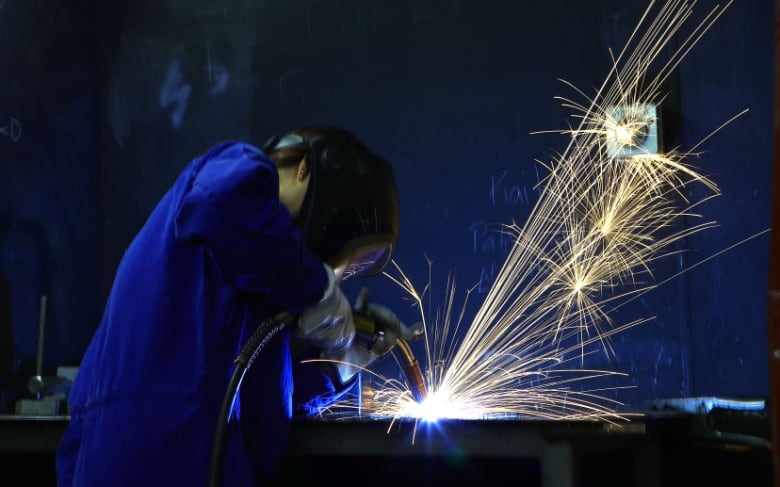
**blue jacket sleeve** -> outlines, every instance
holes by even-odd
[[[322,264],[307,247],[287,208],[279,200],[279,185],[277,169],[273,162],[258,149],[248,144],[226,143],[216,147],[193,163],[190,186],[181,199],[175,220],[177,240],[205,245],[217,263],[224,281],[238,289],[263,295],[273,307],[298,313],[321,298],[327,279]]]

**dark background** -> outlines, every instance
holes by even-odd
[[[610,68],[609,49],[620,50],[647,2],[609,0],[524,2],[500,0],[418,1],[298,0],[149,0],[128,2],[0,0],[0,276],[0,370],[4,408],[10,408],[35,368],[40,296],[47,296],[44,371],[53,375],[58,365],[77,365],[99,321],[118,260],[152,208],[186,163],[219,140],[240,139],[262,144],[270,135],[315,122],[346,126],[395,165],[400,195],[402,228],[396,259],[420,289],[428,282],[428,259],[433,262],[431,303],[441,302],[448,273],[455,274],[459,292],[476,285],[467,316],[480,301],[507,252],[499,240],[493,251],[484,240],[499,237],[492,225],[525,220],[539,193],[533,188],[545,171],[535,160],[548,161],[569,142],[566,136],[531,132],[565,128],[573,121],[555,96],[577,97],[558,77],[592,95]],[[659,282],[769,227],[772,159],[774,1],[743,0],[735,2],[688,56],[668,86],[673,95],[664,113],[666,146],[690,147],[745,107],[750,111],[704,144],[694,164],[718,183],[723,194],[698,208],[706,220],[717,220],[719,227],[683,241],[684,254],[654,266]],[[766,233],[695,267],[621,310],[619,322],[654,316],[653,321],[614,338],[616,357],[610,362],[600,355],[587,364],[629,374],[606,384],[636,386],[606,393],[632,409],[642,409],[655,399],[698,396],[763,397],[768,395],[766,304],[769,239]],[[368,284],[375,300],[391,307],[410,324],[418,315],[389,280],[378,278],[345,284],[351,296]],[[694,16],[701,19],[717,2],[699,0]],[[388,374],[400,373],[390,362],[381,364]]]

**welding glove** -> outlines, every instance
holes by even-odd
[[[355,334],[355,326],[349,301],[343,293],[336,279],[332,268],[328,265],[324,264],[328,277],[328,282],[322,298],[317,304],[306,310],[299,316],[296,331],[297,335],[311,345],[322,350],[323,356],[343,354],[352,344]]]
[[[409,341],[421,337],[423,333],[422,322],[408,328],[388,307],[373,303],[368,303],[368,290],[364,288],[357,299],[354,311],[354,318],[357,332],[351,346],[344,350],[337,353],[327,353],[322,355],[333,360],[342,384],[352,379],[357,372],[366,369],[378,359],[384,357],[391,352],[396,345],[399,338]]]
[[[395,313],[385,306],[368,302],[368,290],[363,288],[356,302],[354,310],[357,333],[364,339],[370,337],[369,348],[377,357],[384,357],[394,348],[399,338],[408,341],[414,340],[421,337],[423,333],[422,322],[408,327],[399,319]]]

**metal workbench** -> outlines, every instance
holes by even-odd
[[[282,465],[272,485],[369,485],[373,487],[384,485],[502,485],[508,480],[510,485],[549,487],[624,486],[653,487],[673,485],[749,485],[753,487],[771,487],[771,456],[768,418],[765,413],[728,412],[718,419],[712,413],[682,413],[678,411],[653,411],[636,418],[619,422],[590,421],[450,420],[429,424],[407,420],[393,421],[384,419],[294,420]],[[53,455],[68,422],[68,416],[44,417],[0,416],[0,452],[3,470],[21,468],[29,479],[32,473],[43,479],[53,479]]]

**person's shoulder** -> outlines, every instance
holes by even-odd
[[[220,158],[239,158],[246,157],[254,159],[268,160],[267,156],[256,146],[248,142],[233,140],[227,141],[223,141],[211,147],[204,155],[205,159]]]

